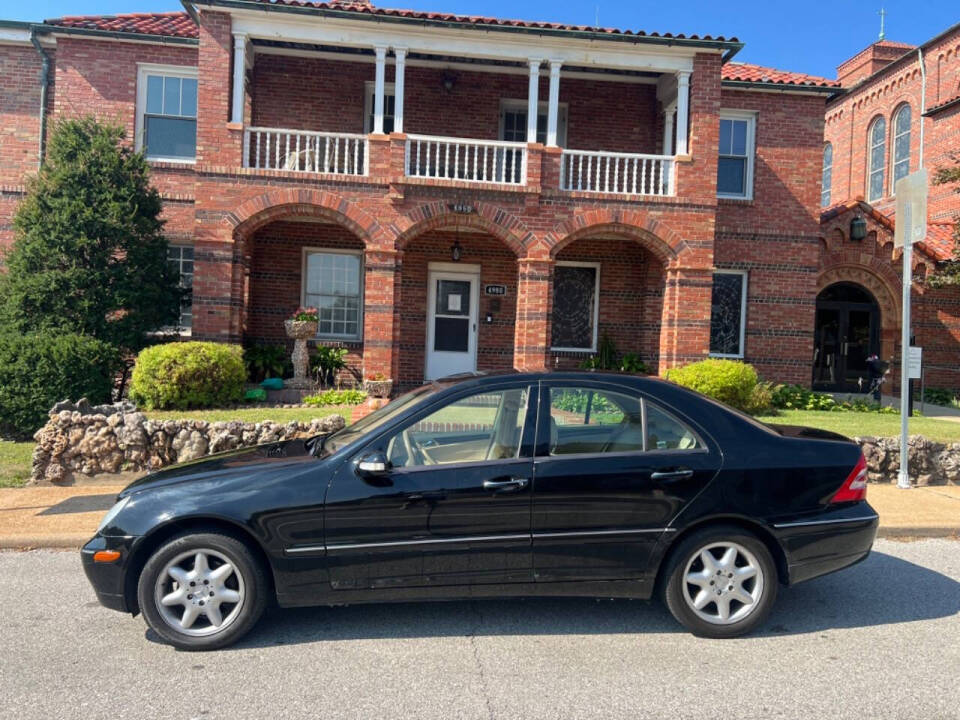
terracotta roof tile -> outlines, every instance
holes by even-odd
[[[929,108],[925,111],[924,115],[928,116],[955,104],[960,102],[960,93],[957,94]]]
[[[942,221],[928,221],[926,240],[914,244],[917,248],[936,261],[944,261],[952,258],[955,244],[953,223]],[[820,218],[822,224],[848,211],[858,209],[892,233],[895,231],[895,213],[885,214],[878,211],[860,198],[855,198],[844,202],[835,204],[822,210]]]
[[[721,75],[723,80],[746,82],[759,82],[795,86],[840,87],[839,81],[802,73],[786,71],[747,63],[729,62],[722,66]]]
[[[67,28],[96,30],[112,32],[121,32],[148,35],[187,38],[198,38],[198,28],[186,12],[168,12],[166,13],[139,13],[115,15],[83,16],[69,16],[45,20],[44,24]]]
[[[937,261],[952,259],[955,242],[954,237],[954,223],[935,222],[937,223],[928,223],[926,240],[916,245]]]

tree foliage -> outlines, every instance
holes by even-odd
[[[50,138],[47,159],[37,175],[28,181],[28,191],[14,218],[15,240],[5,259],[6,270],[0,278],[0,323],[6,330],[21,333],[56,330],[90,336],[126,351],[135,351],[147,344],[149,332],[176,322],[181,294],[176,270],[168,261],[159,194],[150,184],[149,167],[142,153],[137,153],[124,143],[123,129],[88,118],[60,120]]]
[[[928,277],[927,282],[931,287],[941,287],[951,285],[960,285],[960,215],[955,220],[953,232],[954,245],[952,258],[942,263],[933,274]],[[957,183],[954,192],[960,193],[960,155],[952,157],[958,164],[938,169],[934,176],[934,185],[942,185]]]

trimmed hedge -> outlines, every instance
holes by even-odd
[[[129,398],[145,409],[187,409],[219,406],[236,403],[243,398],[246,373],[241,346],[209,342],[175,342],[146,348],[139,354],[132,374]]]
[[[32,434],[47,422],[49,409],[56,403],[65,399],[75,401],[85,397],[94,405],[110,401],[115,374],[119,368],[119,351],[111,345],[87,336],[57,332],[41,332],[24,335],[9,333],[0,334],[0,429],[5,433],[20,435]]]
[[[751,365],[738,361],[723,359],[707,359],[668,371],[665,375],[666,379],[711,397],[719,401],[745,412],[757,412],[762,400],[754,395],[758,384],[758,375]]]

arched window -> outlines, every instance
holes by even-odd
[[[886,155],[886,123],[884,117],[878,117],[873,121],[868,134],[868,154],[869,164],[868,187],[868,201],[874,201],[883,197],[884,189],[884,174]]]
[[[895,190],[896,182],[903,177],[909,174],[910,168],[911,115],[911,107],[905,103],[896,113],[894,117],[894,142],[893,155],[892,190]]]
[[[823,208],[830,204],[831,193],[833,152],[831,143],[826,143],[823,152],[822,183],[821,186],[821,204]]]

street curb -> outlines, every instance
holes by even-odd
[[[902,527],[880,527],[877,534],[877,538],[888,539],[921,538],[935,538],[960,539],[960,528],[956,527],[924,527],[920,528]]]

